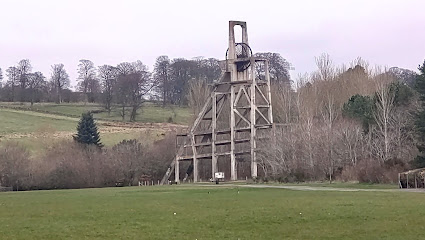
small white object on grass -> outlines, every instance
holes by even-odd
[[[175,211],[174,214],[175,215],[176,215]]]
[[[301,215],[302,215],[301,211],[300,214]]]

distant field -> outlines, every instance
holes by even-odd
[[[164,107],[156,105],[152,103],[146,103],[139,110],[136,119],[137,122],[152,122],[157,123],[166,122],[170,122],[182,124],[187,124],[191,116],[190,109],[186,107],[170,106]],[[86,104],[82,103],[78,104],[74,103],[64,103],[60,104],[50,103],[35,103],[32,109],[29,103],[0,103],[0,106],[19,109],[23,109],[47,113],[72,117],[80,117],[82,113],[89,111],[103,111],[104,109],[102,105],[96,104]],[[110,115],[106,112],[95,113],[94,117],[98,119],[107,120],[122,121],[122,118],[120,114],[120,108],[116,107],[112,111]],[[130,113],[130,108],[127,108],[126,119],[124,120],[128,121]]]
[[[102,107],[98,105],[85,104],[35,104],[31,110],[29,103],[22,105],[18,103],[0,103],[0,123],[0,145],[10,141],[16,141],[24,145],[32,152],[38,153],[50,145],[61,140],[72,139],[72,135],[75,134],[77,125],[80,117],[83,112],[98,110],[102,110]],[[170,117],[177,121],[184,122],[190,118],[189,109],[185,108],[177,108],[173,109],[176,114],[169,108],[163,108],[152,104],[148,104],[142,108],[139,117],[138,122],[129,124],[128,122],[122,123],[120,117],[117,112],[112,112],[110,117],[104,112],[93,114],[97,120],[102,142],[107,146],[112,146],[125,139],[142,139],[152,141],[160,138],[161,134],[175,127],[167,123]],[[162,124],[150,125],[149,122]]]
[[[51,115],[35,112],[6,109],[0,109],[0,133],[1,135],[17,133],[27,133],[52,130],[59,131],[70,131],[76,129],[76,125],[78,121],[78,118],[72,118],[68,117]]]
[[[391,192],[344,192],[322,191],[296,191],[280,189],[258,189],[224,186],[220,187],[204,186],[164,186],[160,187],[138,187],[20,192],[0,193],[0,239],[226,239],[398,239],[422,239],[425,228],[423,222],[425,211],[425,193]]]

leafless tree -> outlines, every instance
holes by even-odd
[[[21,101],[24,101],[24,91],[27,86],[28,79],[30,74],[32,70],[32,67],[30,62],[28,59],[24,59],[20,61],[19,60],[17,67],[19,73],[20,93],[21,96],[20,97]]]
[[[200,79],[198,80],[193,80],[189,81],[189,88],[188,101],[189,105],[192,109],[195,116],[200,112],[203,106],[207,100],[210,96],[211,90],[206,81],[207,80]]]
[[[8,78],[7,84],[11,89],[10,101],[15,101],[15,88],[18,84],[19,80],[19,72],[17,68],[15,67],[10,67],[6,70],[6,74]]]
[[[215,81],[219,80],[222,73],[218,59],[213,58],[195,57],[190,61],[195,63],[196,64],[192,66],[191,73],[191,79],[187,79],[190,81],[192,79],[203,79],[209,84]]]
[[[62,102],[62,91],[68,87],[70,83],[69,76],[65,69],[63,64],[55,64],[53,65],[52,66],[51,79],[50,79],[55,89],[57,97],[56,102],[57,100],[57,104]]]
[[[172,83],[170,77],[170,61],[168,57],[169,56],[159,56],[156,60],[154,67],[154,71],[153,78],[156,84],[155,90],[161,95],[163,106],[170,102],[171,95],[172,91]]]
[[[278,53],[273,53],[267,52],[265,53],[256,53],[255,56],[267,59],[269,63],[269,70],[270,78],[272,82],[279,82],[284,83],[288,85],[290,85],[290,78],[289,71],[291,67],[289,62],[285,59]],[[258,63],[257,65],[256,63],[256,69],[257,73],[260,77],[260,78],[264,79],[265,73],[265,68],[264,64],[262,64]]]
[[[45,86],[46,83],[44,75],[40,72],[36,72],[34,73],[30,73],[28,76],[28,87],[30,91],[30,98],[31,106],[33,106],[35,94],[35,92]]]
[[[394,102],[395,94],[390,88],[388,84],[390,80],[388,79],[389,75],[385,74],[380,74],[375,78],[377,85],[375,110],[374,113],[374,117],[377,127],[377,136],[382,137],[382,143],[383,145],[379,155],[382,163],[390,159],[390,152],[391,150],[390,145],[391,143],[390,130],[393,120]]]
[[[359,123],[352,121],[347,120],[343,120],[337,127],[337,145],[338,143],[337,149],[339,156],[344,164],[346,163],[351,165],[355,167],[361,154],[361,145],[363,140],[362,129]]]
[[[320,80],[324,81],[328,81],[333,79],[335,72],[335,68],[334,68],[332,60],[330,58],[329,54],[324,53],[320,56],[315,58],[317,69],[318,67],[317,75]]]
[[[78,67],[78,71],[79,75],[78,77],[79,83],[78,81],[79,90],[83,92],[87,96],[87,100],[90,102],[94,102],[94,98],[95,92],[96,94],[99,89],[99,83],[96,74],[96,70],[94,65],[92,61],[83,59],[79,61]]]
[[[114,67],[109,65],[103,65],[99,67],[98,68],[98,76],[101,82],[102,90],[104,96],[105,106],[105,107],[107,111],[110,116],[113,100],[115,87],[116,83],[117,73],[117,68]]]
[[[2,69],[0,67],[0,87],[2,87],[1,84],[2,86],[3,76]]]
[[[141,61],[137,61],[132,63],[122,63],[117,66],[118,72],[118,83],[117,85],[118,89],[117,93],[119,96],[119,101],[121,105],[122,109],[121,115],[124,120],[125,116],[125,109],[127,105],[131,107],[130,121],[135,121],[136,119],[137,111],[142,105],[146,100],[145,97],[148,92],[155,86],[151,80],[151,75],[146,65],[144,65]]]

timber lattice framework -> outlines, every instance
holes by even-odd
[[[180,182],[180,161],[191,161],[193,168],[193,182],[199,182],[199,161],[211,160],[211,178],[214,179],[215,172],[220,172],[218,162],[219,158],[221,165],[230,163],[230,180],[238,180],[237,161],[250,161],[250,176],[256,179],[258,170],[257,155],[257,142],[263,137],[270,133],[273,123],[270,87],[269,65],[266,59],[254,57],[248,43],[247,27],[246,22],[236,21],[229,21],[229,43],[225,61],[220,62],[223,73],[221,79],[213,84],[211,94],[193,124],[188,130],[187,134],[179,134],[177,139],[181,139],[175,158],[170,165],[161,182],[163,184],[168,181],[174,170],[175,182]],[[242,30],[241,42],[235,42],[235,26],[240,26]]]

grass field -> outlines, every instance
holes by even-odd
[[[15,141],[20,143],[29,149],[32,153],[38,153],[51,144],[63,139],[72,139],[72,135],[75,134],[78,121],[82,113],[89,111],[102,110],[102,106],[94,104],[66,104],[40,103],[36,104],[31,108],[29,104],[13,103],[0,103],[0,122],[0,145],[10,141]],[[160,135],[169,130],[167,123],[171,117],[174,122],[187,124],[190,117],[190,112],[188,108],[170,107],[163,108],[147,102],[141,109],[138,116],[136,124],[140,124],[135,128],[131,126],[113,126],[102,124],[110,121],[121,124],[121,117],[116,109],[112,112],[110,116],[105,112],[94,113],[94,117],[99,122],[98,127],[101,134],[102,143],[106,146],[112,146],[125,139],[145,139],[156,140]],[[140,125],[146,123],[164,123],[163,126],[157,125],[154,127]]]
[[[0,109],[0,133],[1,135],[17,133],[28,133],[47,130],[64,131],[70,131],[76,128],[76,125],[79,119],[75,118],[51,115],[40,113],[35,112],[25,111],[6,109]]]
[[[34,154],[42,153],[46,146],[50,146],[55,143],[62,140],[71,140],[73,134],[75,134],[79,118],[71,117],[60,115],[30,111],[0,108],[0,145],[10,142],[18,142],[24,146]],[[167,131],[168,125],[164,123],[163,125],[153,126],[148,125],[145,127],[139,124],[136,129],[129,126],[107,126],[103,120],[100,120],[98,126],[100,132],[102,143],[106,146],[112,146],[125,139],[147,139],[152,141],[159,139],[159,136]]]
[[[354,183],[340,182],[332,182],[331,184],[322,182],[316,182],[310,183],[306,182],[308,183],[298,183],[300,184],[293,183],[284,184],[282,185],[294,186],[298,186],[300,185],[304,186],[317,187],[324,187],[324,188],[328,187],[337,188],[347,188],[366,189],[398,189],[398,185],[396,184],[382,184],[362,183],[358,183],[352,182]],[[281,185],[283,184],[272,183],[275,185]]]
[[[425,228],[424,221],[425,208],[424,193],[392,192],[344,192],[322,191],[296,191],[280,189],[257,189],[225,186],[216,188],[209,186],[202,187],[194,186],[165,186],[161,187],[138,187],[20,192],[0,193],[0,239],[200,239],[359,239],[422,239]]]
[[[81,114],[90,111],[100,111],[104,110],[103,106],[98,104],[68,103],[57,104],[53,103],[35,103],[32,108],[29,103],[0,103],[0,106],[11,108],[28,110],[72,117],[79,118]],[[164,107],[156,105],[152,103],[145,103],[139,110],[136,119],[137,122],[151,122],[155,123],[168,122],[171,120],[175,123],[183,124],[187,124],[191,116],[189,108],[185,107],[172,106]],[[122,118],[120,114],[120,108],[114,107],[110,115],[106,112],[95,113],[94,116],[97,119],[118,121],[122,121]],[[127,122],[130,114],[130,108],[127,108],[126,120]]]

